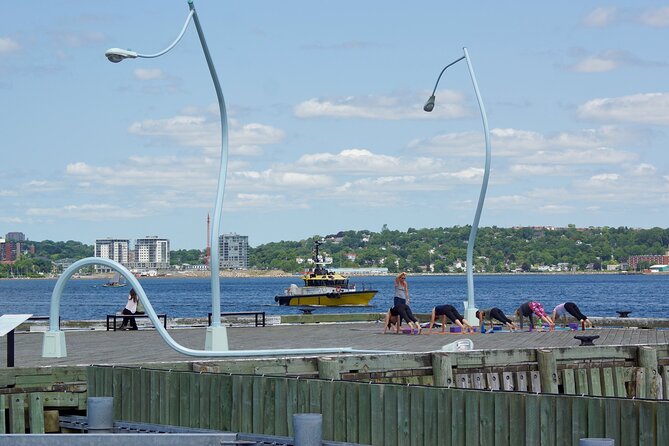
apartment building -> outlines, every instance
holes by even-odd
[[[124,239],[106,238],[104,239],[97,239],[95,242],[95,252],[93,256],[112,260],[129,267],[129,259],[130,243],[129,239]],[[105,266],[99,265],[95,265],[95,272],[111,272],[111,269]]]
[[[133,268],[142,271],[151,270],[170,269],[170,243],[168,239],[162,238],[155,236],[149,236],[135,240],[134,259]]]
[[[219,236],[219,249],[220,269],[248,269],[248,236],[245,236],[232,233],[230,234],[223,234]]]

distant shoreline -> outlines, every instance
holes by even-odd
[[[520,273],[508,272],[492,273],[494,272],[479,273],[475,273],[476,276],[516,276],[521,275],[544,276],[567,275],[669,275],[669,272],[646,273],[636,272],[604,271],[593,272],[526,272]],[[271,271],[251,270],[237,270],[233,271],[221,271],[220,278],[267,278],[300,277],[300,274],[294,274],[276,270]],[[148,276],[141,276],[140,279],[177,279],[210,278],[210,271],[190,271],[185,273],[170,273],[170,275]],[[106,280],[112,277],[112,274],[97,274],[70,278],[73,280]],[[408,273],[408,277],[427,276],[463,276],[467,273]],[[57,280],[58,276],[51,277],[28,277],[0,278],[0,281],[7,280]],[[389,273],[385,274],[373,274],[373,276],[380,276],[393,277],[396,273]],[[351,274],[347,277],[353,277],[370,276],[365,274]]]

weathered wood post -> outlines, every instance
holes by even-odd
[[[658,364],[656,348],[651,346],[638,346],[638,366],[644,369],[644,377],[645,384],[636,387],[642,394],[636,396],[653,399],[657,399],[659,395]]]
[[[548,349],[537,349],[536,351],[538,367],[540,376],[541,393],[545,393],[558,394],[558,378],[556,360],[553,351]]]
[[[431,354],[434,382],[434,387],[453,387],[453,381],[452,360],[450,355],[447,353],[436,352]]]
[[[340,373],[340,368],[338,360],[330,357],[324,357],[322,358],[318,358],[318,370],[320,379],[341,380]]]

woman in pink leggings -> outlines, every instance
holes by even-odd
[[[546,313],[543,307],[539,302],[535,301],[531,301],[522,304],[515,313],[520,319],[522,329],[522,317],[528,317],[530,324],[530,329],[534,329],[533,315],[535,315],[543,321],[549,325],[549,330],[554,332],[555,326],[553,321]]]

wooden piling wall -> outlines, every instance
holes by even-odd
[[[168,424],[272,435],[292,436],[292,414],[297,413],[321,413],[323,417],[323,434],[325,440],[381,445],[437,444],[441,445],[492,444],[503,446],[578,444],[580,437],[613,438],[617,444],[630,446],[669,444],[669,402],[616,398],[486,391],[438,387],[247,375],[216,374],[94,366],[89,368],[89,395],[94,396],[114,396],[114,418],[140,422]]]

